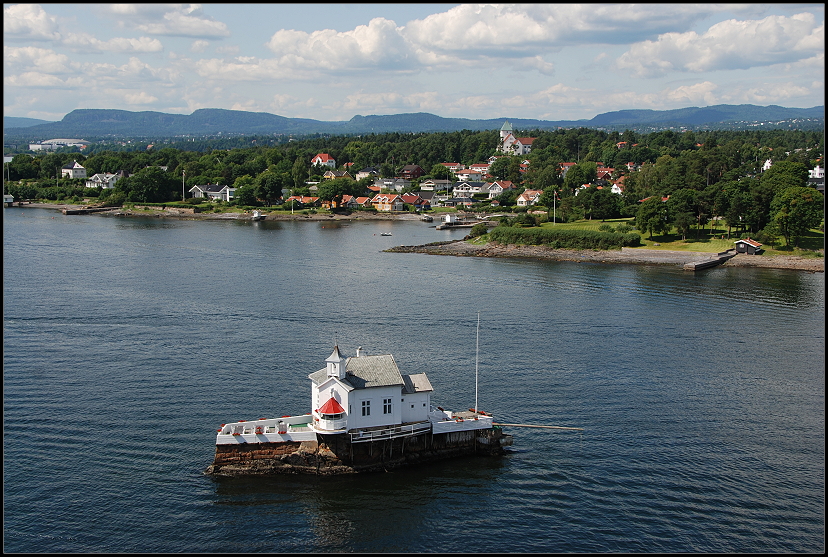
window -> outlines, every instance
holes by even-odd
[[[370,401],[362,401],[362,416],[370,416]]]
[[[383,399],[383,413],[386,414],[391,414],[392,412],[392,407],[391,400],[392,399],[388,398],[387,399]]]

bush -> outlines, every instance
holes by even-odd
[[[567,249],[594,249],[607,250],[640,245],[641,238],[639,234],[631,233],[623,234],[616,232],[605,232],[586,230],[561,230],[545,228],[523,228],[498,226],[489,232],[490,240],[503,244],[548,245],[558,248]]]
[[[487,234],[489,228],[485,224],[481,223],[476,223],[471,229],[469,236],[471,238],[478,237]]]

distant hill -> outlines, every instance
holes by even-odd
[[[24,128],[44,124],[53,123],[53,121],[21,117],[3,117],[3,125],[4,129],[9,128]]]
[[[751,123],[802,120],[817,120],[811,127],[824,126],[824,105],[806,109],[748,105],[717,105],[708,107],[693,107],[666,111],[648,110],[624,110],[600,114],[589,120],[554,121],[501,117],[483,120],[442,117],[427,113],[355,116],[348,121],[323,121],[299,118],[289,118],[272,114],[218,109],[200,109],[189,115],[182,115],[148,111],[142,112],[108,109],[84,109],[71,111],[59,122],[46,122],[33,119],[8,117],[4,119],[4,135],[30,140],[63,137],[150,137],[237,135],[261,135],[278,134],[298,136],[316,134],[344,135],[397,132],[404,133],[496,130],[507,120],[519,130],[583,127],[614,129],[650,130],[677,127],[696,128],[700,126],[734,128]]]

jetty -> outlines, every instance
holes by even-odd
[[[733,248],[727,250],[719,253],[709,258],[690,262],[684,264],[684,270],[696,271],[711,268],[720,265],[737,255],[737,251]]]
[[[498,221],[493,221],[486,217],[471,219],[453,214],[448,214],[443,216],[443,222],[435,227],[437,230],[441,230],[459,228],[471,228],[478,224],[483,224],[487,226],[497,226]]]
[[[96,213],[113,211],[119,209],[119,207],[83,207],[74,209],[66,208],[62,209],[62,213],[65,215],[80,215]]]

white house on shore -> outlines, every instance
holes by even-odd
[[[212,200],[218,200],[228,202],[234,198],[235,188],[228,186],[222,186],[217,184],[211,185],[197,185],[192,187],[189,191],[194,198],[208,198]]]
[[[356,356],[345,358],[337,346],[326,360],[326,367],[308,376],[312,380],[311,405],[315,429],[326,431],[346,431],[358,429],[398,425],[426,421],[430,410],[432,387],[426,374],[402,375],[392,355],[363,356],[358,348]]]
[[[68,163],[61,168],[61,177],[67,177],[71,179],[80,178],[87,178],[86,168],[76,161],[72,161],[71,163]]]
[[[122,174],[102,173],[94,174],[94,175],[85,182],[85,187],[90,188],[99,188],[110,189],[114,188],[116,182],[123,176]]]

